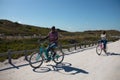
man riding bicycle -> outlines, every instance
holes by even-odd
[[[52,49],[56,47],[57,47],[58,43],[58,33],[55,28],[55,26],[52,26],[51,30],[45,38],[39,40],[42,40],[49,39],[49,44],[47,48],[46,53],[47,61],[45,62],[48,62],[50,60],[48,56],[48,51],[49,53],[50,49]],[[55,55],[55,54],[54,53],[54,55]]]

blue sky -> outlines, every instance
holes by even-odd
[[[0,19],[7,19],[15,22],[17,21],[21,23],[26,24],[38,26],[43,27],[47,27],[49,28],[54,25],[55,26],[60,29],[69,31],[73,32],[77,31],[94,30],[108,30],[112,29],[119,30],[120,32],[120,0],[0,0]]]

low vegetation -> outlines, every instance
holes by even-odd
[[[0,53],[3,53],[8,51],[9,50],[16,51],[25,50],[29,50],[34,49],[39,47],[38,40],[38,38],[20,39],[8,39],[4,37],[7,36],[19,36],[17,35],[26,36],[30,36],[35,34],[38,35],[42,36],[46,36],[50,30],[49,28],[46,28],[34,26],[22,24],[16,23],[18,22],[13,22],[6,20],[0,20]],[[60,43],[62,43],[62,45],[77,43],[81,43],[87,41],[98,41],[100,39],[100,35],[102,30],[87,31],[81,32],[70,32],[58,29],[57,29],[60,35],[61,35],[59,39]],[[106,30],[107,34],[107,37],[109,41],[114,41],[120,39],[117,37],[114,36],[120,36],[120,31],[112,30]],[[0,59],[4,60],[4,59],[2,56]]]

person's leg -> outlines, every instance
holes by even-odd
[[[56,52],[54,49],[57,47],[57,43],[52,43],[50,47],[51,47],[52,51],[54,52],[53,57],[55,56]]]
[[[52,43],[50,46],[50,48],[55,48],[57,45],[57,43]]]
[[[46,56],[48,60],[48,54],[50,50],[50,43],[46,49]]]
[[[107,40],[104,40],[104,48],[106,49]]]
[[[104,40],[104,50],[106,54],[106,48],[107,40]]]
[[[47,61],[45,62],[48,62],[52,59],[49,57],[49,53],[50,49],[55,48],[56,47],[56,43],[52,43],[51,45],[50,43],[46,50]]]

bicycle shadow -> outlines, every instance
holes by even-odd
[[[104,56],[120,56],[120,53],[111,52],[107,52],[107,53],[101,55]]]
[[[54,71],[64,74],[69,75],[74,75],[79,73],[88,74],[90,73],[86,71],[85,70],[74,67],[72,67],[72,64],[68,63],[60,63],[62,64],[50,65],[52,64],[46,66],[52,67],[53,68],[48,68],[46,67],[46,71],[41,71],[40,67],[39,69],[33,69],[34,72],[41,73],[45,72]],[[40,71],[39,72],[39,70],[40,70]]]
[[[107,51],[107,55],[110,56],[120,56],[120,53],[108,52]]]
[[[45,73],[51,71],[51,69],[47,67],[42,67],[38,68],[34,68],[33,71],[37,73]]]

